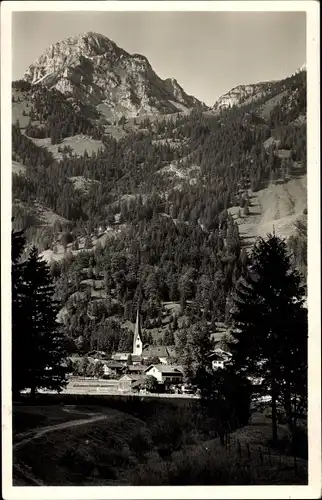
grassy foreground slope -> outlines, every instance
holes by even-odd
[[[254,414],[250,424],[230,433],[228,442],[223,445],[217,436],[215,420],[201,415],[195,403],[168,401],[142,401],[120,398],[99,398],[96,405],[88,398],[88,404],[77,397],[73,405],[44,404],[40,406],[17,406],[13,409],[15,438],[13,458],[14,462],[14,484],[65,485],[177,485],[300,484],[307,484],[307,460],[295,459],[285,450],[281,453],[268,448],[271,431],[271,422],[261,414]],[[279,426],[279,436],[287,438],[285,426]]]
[[[78,419],[70,423],[70,427],[62,425],[51,432],[36,433],[34,439],[28,439],[21,446],[17,445],[14,449],[14,463],[28,468],[36,479],[47,485],[81,485],[90,484],[95,477],[99,477],[100,484],[109,484],[109,481],[120,475],[122,470],[132,466],[137,463],[140,456],[153,451],[150,434],[143,422],[136,418],[116,410],[99,408],[91,410],[98,416],[95,420],[88,418],[88,423],[81,421],[81,425],[77,425]],[[50,406],[51,411],[56,412],[56,407]]]

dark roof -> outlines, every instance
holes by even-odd
[[[110,368],[123,368],[124,366],[124,364],[120,362],[114,361],[107,361],[102,363]]]
[[[113,354],[112,357],[113,360],[125,360],[125,362],[130,354],[131,353],[119,353],[117,352]]]
[[[132,383],[132,387],[135,388],[135,387],[139,387],[145,384],[146,381],[146,377],[145,376],[141,376],[140,378]]]
[[[92,352],[91,350],[88,354],[88,356],[93,356],[98,355],[105,356],[106,354],[106,352],[105,351],[101,351],[93,350]]]
[[[142,353],[144,357],[159,357],[166,358],[175,356],[175,347],[173,346],[148,346],[143,349],[143,353]]]
[[[118,380],[121,381],[126,377],[133,381],[135,381],[141,378],[143,376],[140,374],[126,374],[124,375]]]
[[[141,356],[139,355],[133,355],[133,354],[131,355],[132,361],[133,362],[140,362],[141,360]]]
[[[152,367],[156,367],[162,374],[169,375],[183,376],[183,375],[182,371],[177,368],[177,367],[170,365],[154,364],[156,365],[151,365],[146,368],[145,372],[146,372]]]
[[[224,359],[226,360],[231,359],[232,355],[230,352],[226,351],[223,350],[219,348],[215,348],[215,349],[208,353],[207,357],[209,358],[207,359]]]
[[[146,367],[142,365],[128,365],[127,368],[130,372],[133,371],[144,371]]]

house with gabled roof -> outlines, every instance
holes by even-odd
[[[137,390],[145,384],[145,378],[144,374],[140,375],[134,374],[125,374],[119,379],[118,384],[118,390],[121,392],[130,392],[135,389]]]
[[[128,365],[123,369],[129,374],[135,374],[139,375],[143,373],[145,371],[146,367],[146,366],[139,364],[131,364],[133,365]]]
[[[156,357],[159,358],[160,362],[163,364],[168,364],[168,360],[175,357],[175,347],[173,346],[154,346],[148,345],[143,348],[142,357],[145,360],[152,357]]]
[[[102,360],[103,367],[105,376],[109,376],[119,374],[123,372],[125,367],[124,363],[119,362],[112,360]]]
[[[146,368],[144,372],[145,376],[151,376],[155,377],[158,381],[160,383],[168,385],[171,384],[173,385],[182,383],[183,379],[183,370],[181,366],[166,365],[160,364],[154,364],[156,365],[151,365]]]
[[[211,362],[213,370],[217,370],[219,368],[223,369],[230,362],[232,358],[232,354],[229,352],[222,349],[218,347],[217,346],[214,350],[209,353],[207,357]]]

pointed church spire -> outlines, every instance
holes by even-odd
[[[143,348],[141,336],[140,319],[140,314],[139,307],[138,305],[137,312],[136,321],[134,334],[133,343],[133,354],[136,355],[141,355],[142,353]]]
[[[140,336],[141,336],[140,325],[140,312],[139,307],[138,305],[137,310],[136,322],[135,329],[135,334],[139,335]]]

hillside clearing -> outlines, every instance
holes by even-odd
[[[251,194],[250,201],[249,215],[238,217],[238,211],[243,212],[239,207],[233,207],[228,210],[237,222],[239,227],[239,233],[246,246],[253,244],[257,237],[266,237],[267,233],[271,233],[274,229],[276,234],[287,239],[294,231],[294,223],[307,206],[307,175],[301,175],[286,182],[276,183],[271,183],[265,188],[257,192]]]
[[[85,194],[90,190],[93,185],[100,185],[99,181],[87,178],[83,176],[73,176],[75,177],[70,177],[69,179],[73,184],[74,189],[80,191]]]
[[[280,103],[284,96],[287,95],[287,91],[284,91],[273,97],[267,101],[260,108],[260,115],[263,119],[268,120],[271,112],[274,108],[276,106]]]
[[[57,220],[59,222],[62,224],[68,223],[68,220],[58,214],[54,212],[49,208],[38,202],[35,202],[31,205],[18,199],[13,199],[13,212],[24,212],[29,215],[33,217],[35,227],[53,226]],[[19,163],[17,168],[21,168],[20,167]]]
[[[49,138],[40,139],[36,138],[30,138],[37,146],[42,147],[46,147],[47,150],[52,153],[54,157],[58,160],[62,159],[63,153],[57,151],[66,147],[70,147],[72,151],[76,156],[80,156],[84,155],[85,150],[90,155],[93,153],[97,153],[99,149],[103,148],[103,144],[101,141],[95,140],[90,137],[81,134],[65,138],[58,144],[51,144],[51,139]]]
[[[69,222],[65,218],[52,211],[52,210],[39,203],[35,203],[34,206],[36,209],[37,213],[41,220],[43,220],[45,224],[52,226],[57,221],[58,221],[63,224]]]
[[[22,130],[28,125],[30,118],[28,115],[31,106],[28,98],[27,97],[27,93],[19,91],[12,89],[12,98],[15,100],[12,103],[12,122],[14,125],[18,119],[21,128]]]
[[[89,251],[93,249],[98,245],[104,245],[109,238],[120,235],[122,230],[126,229],[126,225],[121,225],[116,228],[109,227],[102,233],[96,237],[92,235],[91,242],[91,248],[85,248],[85,238],[83,237],[77,239],[79,247],[77,250],[72,249],[72,243],[69,243],[65,251],[64,247],[57,241],[55,251],[49,249],[42,252],[41,255],[43,258],[49,262],[54,261],[60,261],[66,257],[67,252],[76,255],[81,252],[85,250]]]
[[[16,161],[12,161],[12,173],[19,174],[25,174],[26,172],[27,167],[21,163]]]

